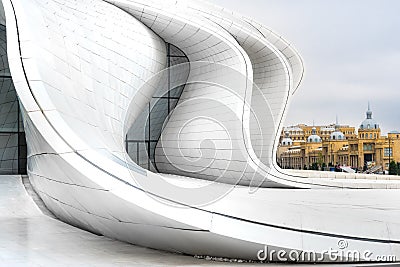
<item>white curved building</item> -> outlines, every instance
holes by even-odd
[[[400,255],[399,177],[283,170],[276,164],[276,152],[287,108],[303,77],[303,61],[290,44],[281,37],[258,23],[222,8],[196,1],[90,0],[2,0],[5,15],[2,20],[7,32],[7,56],[12,79],[20,101],[28,149],[28,175],[36,190],[51,211],[61,220],[89,231],[135,244],[180,253],[244,259],[292,260],[275,254],[263,258],[263,250],[283,250],[287,253],[311,251],[318,256],[307,261],[336,261],[329,256],[329,250],[338,250],[345,261],[354,250],[360,253],[360,260],[379,260],[378,256]]]

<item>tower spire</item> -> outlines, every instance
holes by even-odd
[[[336,115],[335,131],[339,131],[340,128],[339,125],[338,119],[338,115]]]
[[[368,109],[366,113],[367,117],[367,119],[372,119],[372,112],[370,107],[370,103],[368,100]]]
[[[336,125],[335,123],[336,127],[339,123],[338,122],[338,115],[336,115]]]

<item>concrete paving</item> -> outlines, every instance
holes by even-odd
[[[260,264],[251,264],[225,263],[209,261],[140,247],[117,241],[104,237],[95,235],[66,224],[56,219],[48,212],[32,190],[28,180],[24,180],[19,176],[0,176],[0,266],[12,267],[17,266],[139,266],[248,266],[264,266]],[[285,266],[281,264],[270,264],[267,266]]]

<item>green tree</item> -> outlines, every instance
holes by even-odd
[[[398,175],[398,166],[396,162],[395,161],[391,161],[389,165],[389,175]]]
[[[398,172],[399,177],[400,175],[400,162],[398,162],[397,164]]]
[[[319,170],[319,168],[318,163],[313,163],[311,167],[312,170]]]
[[[318,155],[318,159],[317,164],[318,162],[318,167],[324,168],[323,167],[323,163],[324,165],[322,153],[323,152],[319,152]]]
[[[323,170],[325,170],[326,166],[327,167],[325,162],[323,162],[321,168]]]

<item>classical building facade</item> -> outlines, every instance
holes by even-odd
[[[389,161],[400,162],[400,132],[394,131],[390,132],[387,136],[383,136],[379,125],[372,117],[372,112],[369,105],[366,114],[366,118],[357,129],[348,125],[342,126],[338,123],[325,126],[309,126],[302,124],[296,126],[286,127],[282,132],[280,145],[278,149],[278,162],[283,168],[296,169],[307,169],[315,167],[324,168],[331,166],[347,166],[359,171],[372,172],[380,172],[389,171]]]

